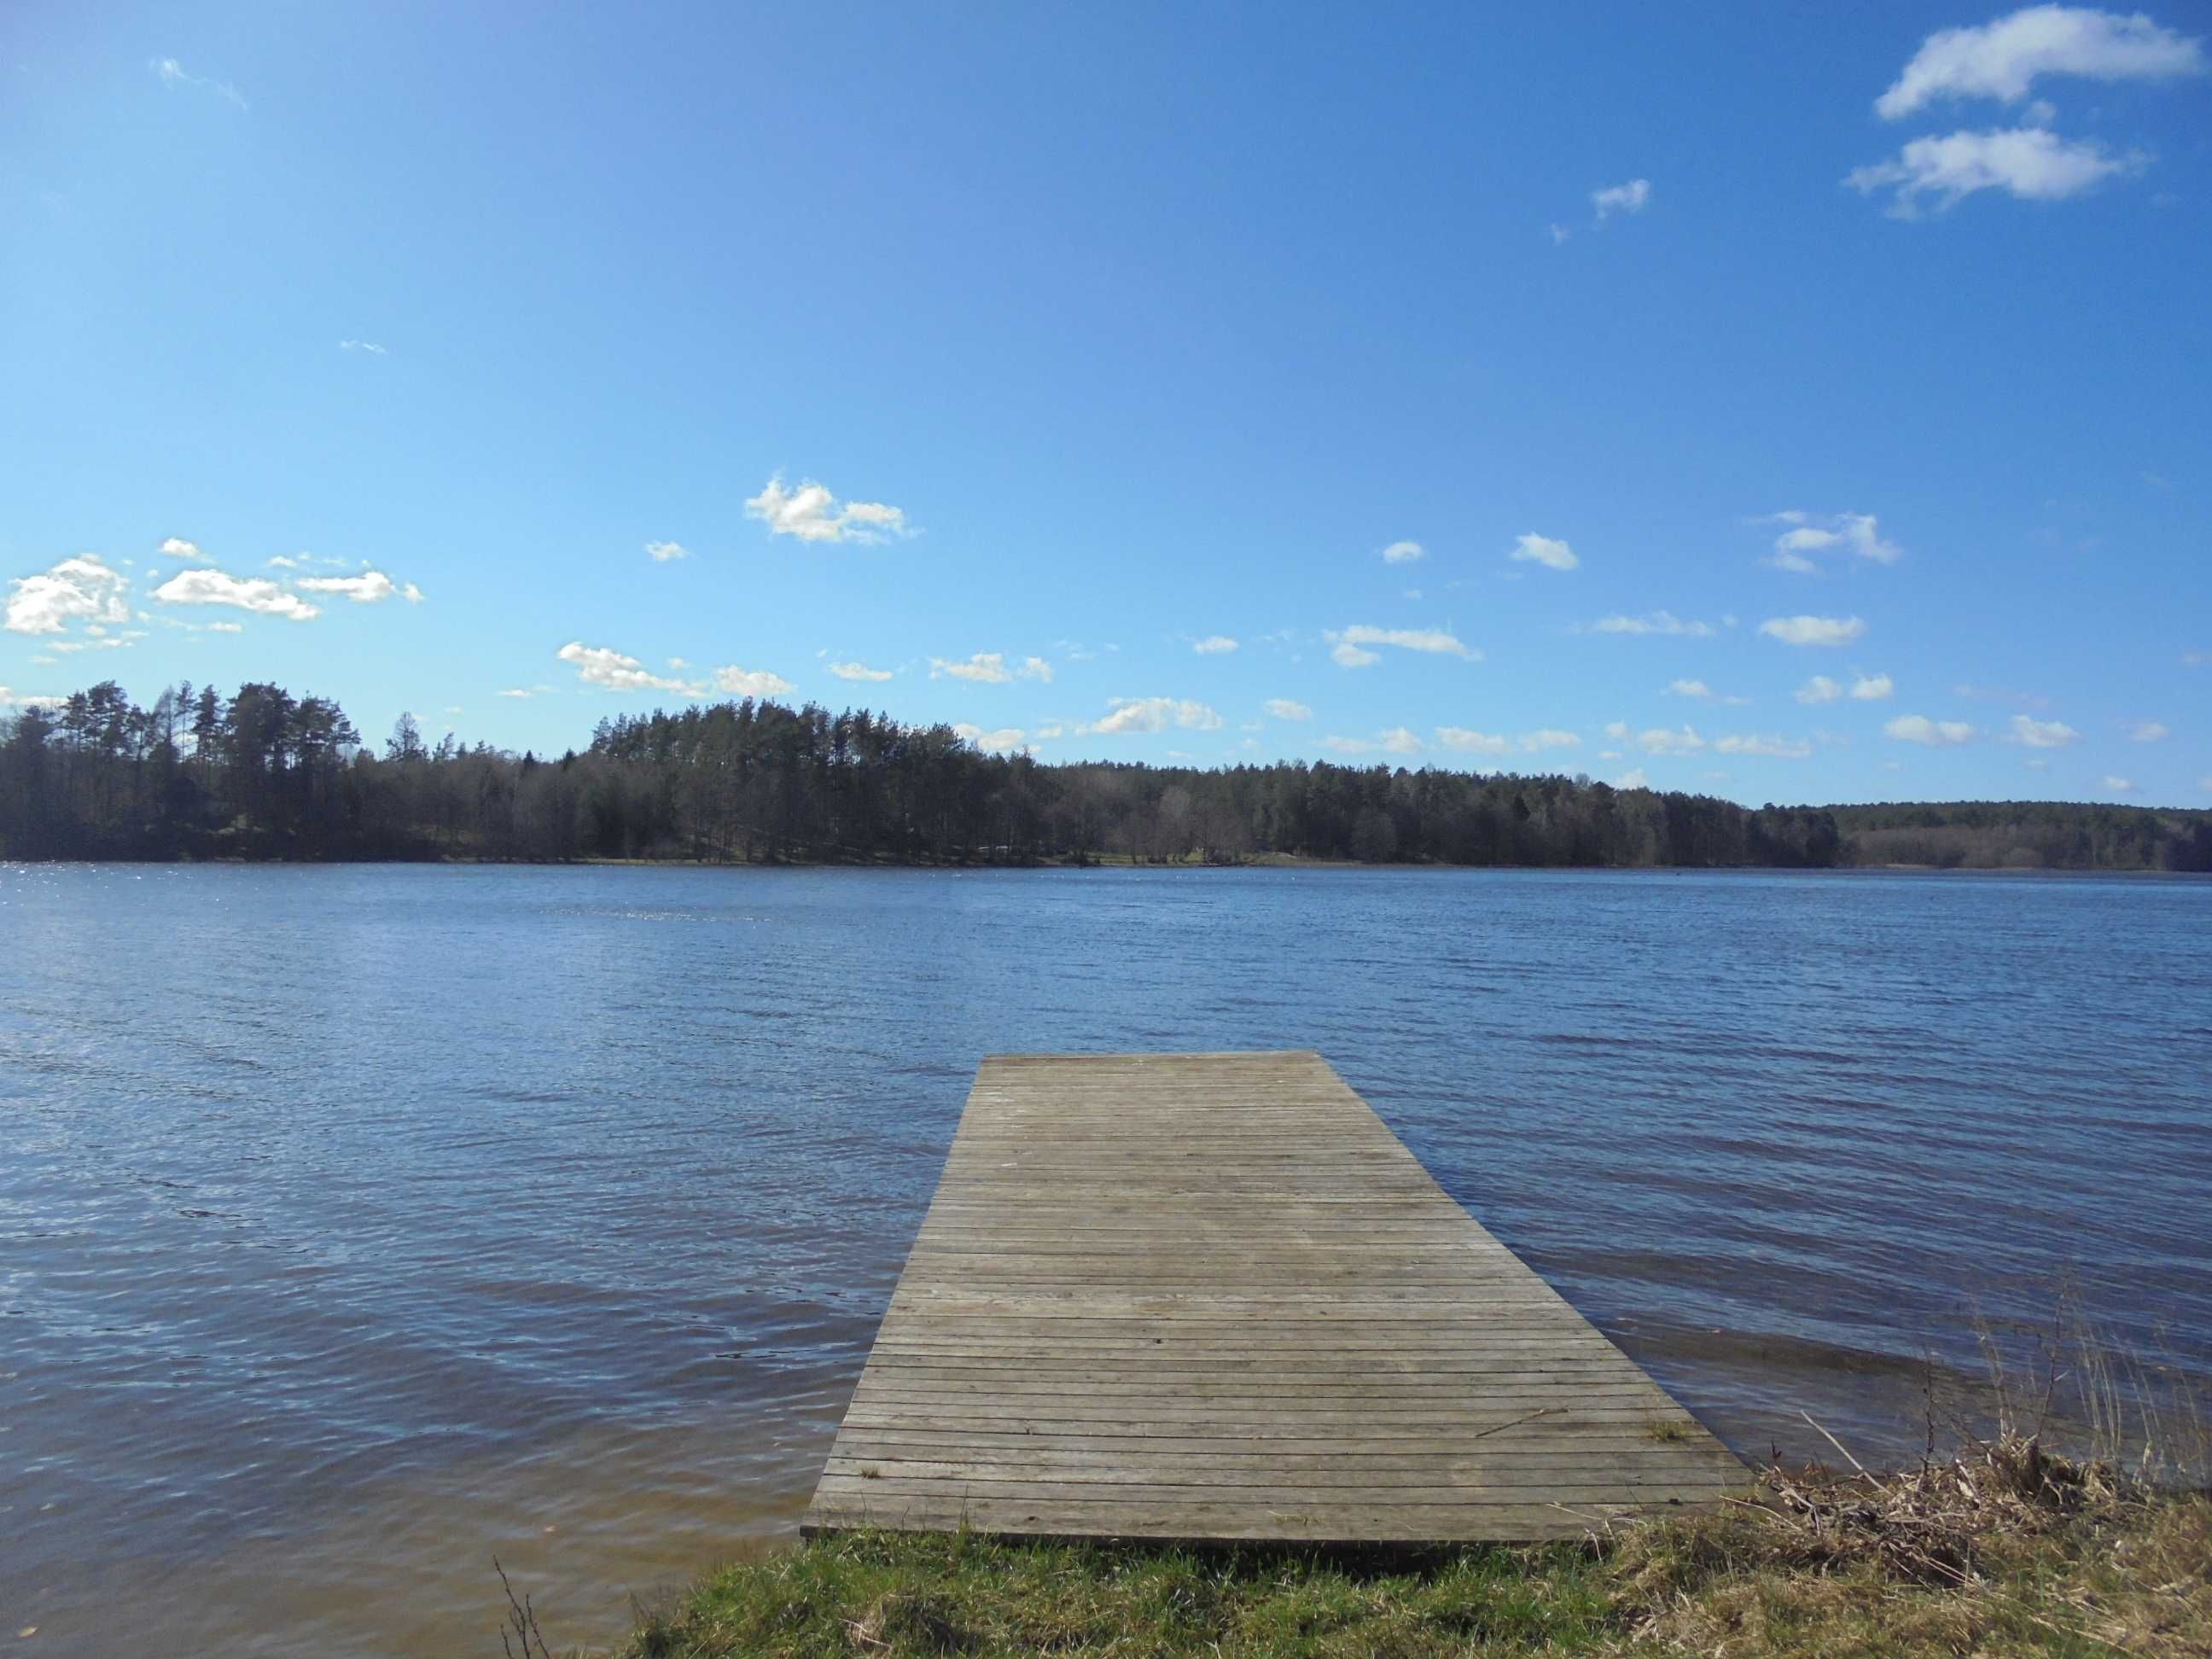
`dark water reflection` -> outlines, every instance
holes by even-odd
[[[1927,1354],[1945,1376],[1974,1371],[1973,1316],[2047,1322],[2062,1279],[2130,1341],[2212,1370],[2212,884],[2097,879],[1318,872],[1025,873],[74,867],[0,871],[0,1635],[38,1625],[37,1651],[495,1651],[495,1550],[539,1597],[556,1640],[611,1640],[641,1594],[788,1528],[804,1501],[929,1193],[978,1057],[1006,1049],[1316,1047],[1463,1202],[1743,1452],[1809,1449],[1805,1408],[1866,1455],[1917,1446]]]

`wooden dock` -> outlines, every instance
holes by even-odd
[[[980,1068],[944,1173],[832,1449],[802,1529],[975,1530],[997,1535],[1359,1542],[1527,1540],[1577,1534],[1610,1516],[1711,1500],[1746,1483],[1747,1471],[1705,1428],[1448,1196],[1363,1100],[1316,1053],[990,1057]]]

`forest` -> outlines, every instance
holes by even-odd
[[[146,708],[107,681],[52,706],[27,706],[0,720],[0,856],[13,860],[582,860],[945,864],[1234,863],[1288,858],[1367,863],[1540,866],[1830,867],[1868,865],[2212,872],[2212,812],[2032,802],[1762,807],[1571,777],[1292,763],[1200,769],[1103,763],[1048,763],[981,750],[945,726],[907,726],[881,714],[745,700],[601,720],[586,747],[551,757],[425,738],[404,715],[380,748],[366,743],[336,702],[266,684],[167,688]]]

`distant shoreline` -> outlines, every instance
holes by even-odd
[[[1448,872],[1480,871],[1520,873],[1714,874],[1772,873],[1813,877],[1889,875],[2057,877],[2206,879],[2212,872],[2087,866],[1957,865],[1897,862],[1810,866],[1775,864],[1595,864],[1456,863],[1437,860],[1361,861],[1272,854],[1238,859],[1137,860],[1125,854],[997,860],[847,860],[792,858],[746,860],[596,856],[542,860],[468,856],[301,859],[235,857],[12,857],[0,852],[0,868],[107,865],[148,868],[302,868],[378,867],[752,871],[891,871],[956,873],[1041,872],[1131,871],[1194,875],[1259,871]]]

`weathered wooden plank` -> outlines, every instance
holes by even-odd
[[[1743,1478],[1740,1463],[1561,1298],[1448,1198],[1395,1136],[1316,1054],[1011,1056],[987,1060],[806,1518],[809,1531],[864,1525],[1030,1535],[1403,1541],[1549,1537],[1652,1507],[1711,1501]]]

